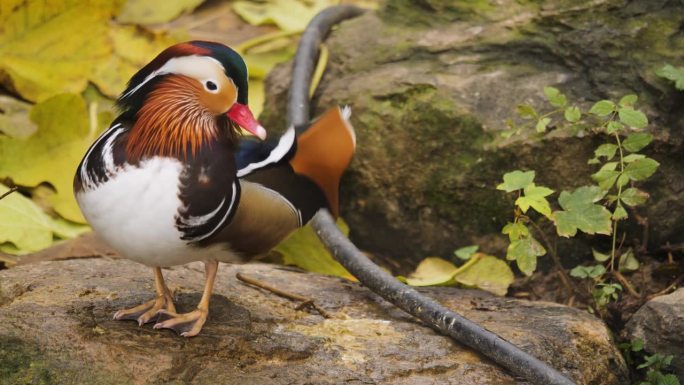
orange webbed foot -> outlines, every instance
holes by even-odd
[[[159,311],[168,311],[175,312],[175,307],[172,299],[170,295],[161,295],[154,299],[132,308],[119,310],[114,314],[113,319],[118,320],[136,320],[140,326],[153,321],[153,320],[157,319]]]
[[[192,337],[197,335],[201,330],[208,316],[208,310],[198,308],[192,312],[179,314],[165,310],[158,310],[159,317],[158,322],[152,327],[155,329],[169,329],[173,330],[180,335],[184,337]]]

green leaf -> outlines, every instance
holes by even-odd
[[[529,276],[536,270],[537,261],[537,257],[546,254],[546,250],[537,240],[532,237],[526,237],[510,243],[508,248],[506,258],[509,260],[516,260],[519,269],[525,274]]]
[[[675,374],[665,374],[661,379],[657,385],[680,385],[680,384],[679,380]],[[684,89],[684,86],[681,88]]]
[[[620,203],[618,203],[611,217],[612,217],[613,220],[622,220],[628,218],[628,214],[624,208]]]
[[[623,107],[618,110],[619,120],[626,125],[639,129],[644,128],[648,125],[648,120],[645,114],[640,111],[632,109],[633,108]]]
[[[626,163],[630,163],[640,159],[644,159],[645,157],[645,155],[641,154],[629,154],[623,158],[623,161]]]
[[[473,264],[458,272],[453,278],[458,283],[468,287],[475,287],[492,293],[501,296],[505,295],[509,286],[514,280],[514,275],[507,263],[493,256],[484,255]]]
[[[502,233],[508,235],[511,242],[518,240],[521,238],[529,236],[529,229],[522,222],[518,221],[519,222],[512,223],[510,222],[506,224],[502,230]]]
[[[31,110],[30,118],[40,127],[35,134],[26,139],[0,137],[0,152],[4,160],[0,163],[0,177],[11,177],[15,184],[32,187],[48,181],[56,190],[56,194],[50,197],[49,201],[60,215],[71,221],[83,223],[84,220],[73,196],[73,179],[75,170],[89,147],[102,129],[98,122],[89,122],[87,109],[84,101],[79,95],[61,94],[38,104]]]
[[[625,167],[624,174],[630,179],[636,181],[640,181],[646,179],[655,173],[659,165],[658,162],[650,158],[646,158],[640,159],[630,163]]]
[[[274,248],[274,250],[282,255],[284,264],[297,266],[306,270],[323,274],[337,276],[352,280],[356,280],[344,267],[337,262],[323,245],[309,223],[296,231]],[[346,236],[349,232],[348,226],[342,219],[338,219],[337,225]]]
[[[633,340],[632,340],[630,346],[631,351],[636,352],[642,351],[644,347],[644,343],[642,339],[637,338]]]
[[[603,262],[607,261],[610,257],[610,255],[599,252],[596,250],[592,248],[592,252],[594,259],[598,262]]]
[[[596,186],[583,186],[570,193],[564,190],[560,195],[558,201],[564,211],[558,211],[554,212],[552,217],[557,228],[557,232],[560,236],[571,237],[575,235],[578,229],[588,234],[610,234],[612,229],[611,214],[605,207],[593,203],[601,199],[606,193]]]
[[[516,170],[511,172],[504,174],[503,179],[503,183],[499,184],[496,188],[508,192],[519,190],[524,188],[533,182],[535,175],[535,171],[528,171],[524,172],[519,170]]]
[[[571,107],[566,108],[564,112],[564,116],[567,121],[573,123],[579,121],[581,117],[581,113],[579,108],[575,106],[571,106]]]
[[[603,165],[600,169],[600,171],[612,171],[616,169],[618,164],[620,163],[614,161],[612,162],[608,162]]]
[[[607,143],[599,146],[594,152],[596,158],[605,157],[607,161],[608,160],[612,159],[614,157],[618,147],[617,145],[611,143]]]
[[[203,0],[177,0],[173,1],[163,0],[126,0],[123,6],[117,17],[118,22],[130,24],[155,24],[168,22],[178,17],[184,13],[189,13],[205,1]]]
[[[406,278],[406,284],[413,286],[424,286],[447,285],[453,284],[453,277],[458,272],[458,268],[450,262],[438,257],[429,257],[421,261],[414,272],[410,276]]]
[[[615,121],[609,121],[606,128],[606,133],[608,134],[612,134],[619,131],[625,127],[622,123]]]
[[[590,109],[589,113],[594,114],[600,116],[606,116],[610,114],[615,111],[616,106],[612,101],[608,100],[602,100],[595,103]]]
[[[618,176],[616,184],[617,188],[621,188],[625,186],[629,181],[629,179],[630,179],[628,175],[624,173],[623,173]]]
[[[633,94],[629,94],[624,96],[620,99],[619,104],[622,107],[633,107],[634,105],[637,101],[638,100],[638,96]]]
[[[675,87],[679,90],[684,90],[684,68],[676,68],[669,64],[667,64],[662,67],[656,71],[656,74],[661,77],[670,80],[675,83]]]
[[[523,213],[526,213],[530,206],[536,210],[536,211],[549,218],[551,217],[551,210],[549,202],[545,197],[553,193],[554,191],[546,187],[540,186],[536,186],[533,182],[524,188],[524,195],[519,197],[514,203],[521,209]]]
[[[557,88],[551,87],[544,87],[544,93],[551,105],[561,108],[566,106],[567,102],[566,96],[560,92]]]
[[[551,119],[547,117],[543,118],[541,118],[537,123],[535,127],[536,132],[541,133],[545,132],[547,128],[547,126],[551,121]]]
[[[637,206],[645,203],[649,196],[649,194],[636,188],[629,188],[621,192],[620,200],[625,204],[629,206]]]
[[[470,245],[472,246],[468,246],[460,248],[454,251],[454,255],[456,255],[459,259],[466,260],[470,259],[477,250],[478,250],[479,246],[477,245]]]
[[[623,146],[627,151],[632,152],[637,152],[645,147],[650,144],[653,139],[653,135],[646,133],[632,133],[622,142]]]
[[[600,170],[595,173],[591,175],[591,178],[598,183],[600,188],[605,191],[608,191],[613,185],[620,174],[620,171],[615,170],[618,164],[617,162],[608,162],[602,166]]]
[[[534,119],[537,117],[537,113],[533,106],[522,104],[516,107],[516,111],[517,113],[521,118]]]
[[[620,272],[635,271],[639,269],[639,263],[634,254],[633,250],[630,248],[620,255],[619,261],[618,268]]]
[[[603,265],[585,266],[581,266],[577,266],[570,271],[570,276],[578,278],[596,278],[602,276],[607,271]]]

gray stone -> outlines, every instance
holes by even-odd
[[[142,327],[131,321],[114,321],[111,317],[115,310],[143,302],[153,295],[152,273],[149,268],[123,260],[84,258],[72,260],[43,262],[0,271],[0,384],[236,384],[243,385],[254,384],[523,384],[503,370],[472,351],[431,330],[353,282],[265,264],[221,265],[211,303],[209,319],[200,335],[190,339],[179,337],[169,330],[153,330],[149,324]],[[569,375],[579,384],[625,384],[628,371],[603,322],[585,312],[551,303],[525,301],[495,297],[483,292],[444,287],[423,290],[426,294],[495,332]],[[199,300],[204,278],[201,263],[165,269],[165,277],[175,296],[179,311],[190,311]],[[243,284],[234,277],[237,271],[283,289],[313,298],[333,316],[326,320],[316,313],[294,310],[295,304],[271,293]]]
[[[342,215],[350,225],[352,239],[364,249],[415,263],[430,255],[449,255],[458,247],[475,243],[487,244],[490,252],[502,251],[506,246],[499,231],[512,216],[514,197],[494,189],[504,173],[514,169],[536,169],[538,182],[560,191],[591,183],[590,176],[597,168],[586,164],[597,144],[610,140],[587,131],[581,135],[567,130],[553,130],[540,139],[529,133],[506,140],[499,135],[518,104],[544,105],[543,86],[556,86],[587,111],[593,101],[635,92],[640,98],[639,107],[647,111],[655,139],[646,152],[661,163],[659,171],[643,187],[652,197],[639,214],[649,218],[650,243],[684,242],[684,158],[680,157],[684,141],[684,116],[681,112],[682,95],[671,83],[655,76],[655,70],[665,62],[681,67],[684,37],[679,26],[684,22],[684,4],[680,2],[567,1],[523,2],[512,0],[456,2],[441,0],[388,0],[386,8],[344,23],[326,41],[330,54],[327,70],[313,100],[313,114],[319,114],[334,104],[351,105],[359,149],[342,185]],[[266,127],[283,127],[290,69],[288,63],[274,70],[267,80],[267,102],[261,118]],[[632,222],[627,240],[642,235]],[[583,255],[579,252],[569,252],[561,239],[560,254]]]
[[[684,379],[684,287],[671,294],[657,297],[647,302],[634,314],[626,325],[625,334],[629,340],[640,339],[644,342],[644,349],[651,354],[673,355],[672,366],[677,376]]]

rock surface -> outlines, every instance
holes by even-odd
[[[386,8],[344,23],[326,41],[330,53],[328,66],[313,101],[315,116],[335,104],[350,105],[359,148],[342,188],[342,213],[351,230],[351,238],[363,249],[416,262],[430,255],[450,255],[455,248],[475,243],[493,245],[506,221],[511,218],[514,198],[494,189],[504,173],[514,169],[536,169],[538,181],[559,191],[591,183],[589,177],[597,168],[586,164],[596,146],[607,139],[587,133],[581,138],[571,131],[553,130],[540,139],[528,134],[504,141],[499,134],[520,103],[544,106],[543,86],[556,86],[587,110],[593,101],[633,93],[640,95],[640,107],[648,113],[655,142],[648,147],[649,155],[661,163],[660,169],[643,188],[652,195],[641,215],[649,218],[650,244],[684,241],[684,163],[684,114],[680,108],[684,95],[669,82],[655,76],[655,70],[665,63],[683,66],[684,35],[680,27],[684,21],[684,3],[671,1],[627,2],[617,0],[524,2],[512,0],[456,2],[449,0],[388,0]],[[260,118],[266,127],[283,127],[291,66],[283,65],[269,76],[265,111]],[[632,232],[627,240],[642,233]]]
[[[301,272],[265,264],[221,265],[211,304],[209,319],[199,337],[184,339],[167,330],[153,330],[150,325],[139,327],[133,321],[114,321],[110,318],[115,310],[147,301],[153,294],[152,272],[144,266],[121,260],[90,258],[64,261],[52,261],[0,271],[0,376],[0,384],[227,384],[462,384],[519,384],[524,383],[476,354],[425,327],[355,283],[336,278]],[[624,362],[610,340],[609,332],[601,322],[585,312],[549,303],[535,303],[496,297],[481,292],[447,288],[425,289],[431,296],[560,369],[580,384],[624,384],[627,376]],[[169,287],[176,290],[176,302],[180,311],[189,311],[197,304],[203,283],[203,269],[200,263],[164,270]],[[295,304],[271,293],[243,284],[234,277],[237,271],[285,290],[312,297],[333,316],[329,319],[294,309]]]
[[[629,340],[640,339],[644,342],[644,349],[651,354],[673,355],[672,367],[679,378],[684,379],[684,287],[671,294],[657,297],[649,301],[634,314],[626,326],[626,334]]]

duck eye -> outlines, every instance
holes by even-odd
[[[205,85],[206,89],[210,91],[214,91],[218,89],[218,88],[217,84],[212,81],[206,81]]]

